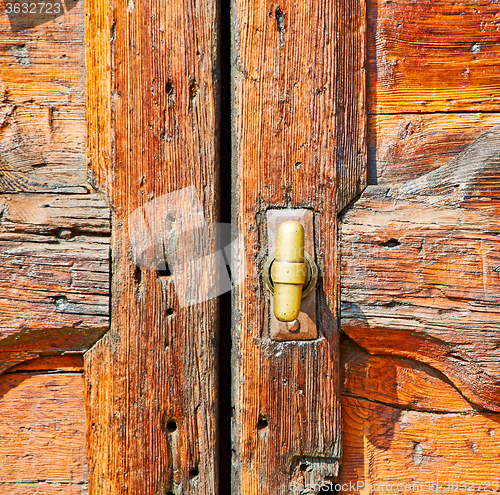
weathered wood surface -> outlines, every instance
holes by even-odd
[[[11,368],[0,380],[0,493],[8,495],[83,495],[87,493],[87,471],[85,459],[85,422],[82,359],[74,356],[52,356],[37,360],[36,356],[88,349],[109,327],[109,208],[86,182],[85,143],[83,36],[83,2],[79,2],[69,13],[51,21],[19,31],[12,30],[7,15],[0,15],[0,259],[0,373]]]
[[[477,113],[450,113],[379,115],[369,116],[368,123],[369,175],[368,180],[370,184],[387,185],[402,183],[420,176],[444,165],[461,152],[481,134],[492,127],[500,124],[500,113]]]
[[[364,486],[348,491],[362,495],[372,493],[443,493],[444,482],[457,482],[459,491],[465,481],[471,492],[480,493],[487,491],[498,493],[500,461],[498,455],[500,436],[500,414],[481,411],[466,401],[460,392],[434,370],[412,360],[391,356],[372,356],[348,340],[343,344],[341,356],[342,372],[342,403],[344,455],[338,483],[364,482]],[[428,485],[439,481],[443,484],[440,490],[427,487],[413,488],[381,488],[381,483],[413,483]]]
[[[85,351],[100,338],[109,326],[109,207],[95,195],[88,194],[74,195],[38,194],[5,194],[0,197],[0,261],[3,268],[0,275],[0,372],[17,362],[50,352],[63,352],[71,350]]]
[[[460,111],[498,111],[500,107],[500,83],[497,76],[500,62],[500,39],[498,5],[488,0],[439,1],[431,0],[401,0],[395,1],[373,0],[368,3],[368,51],[369,55],[368,72],[368,107],[370,113],[396,114],[401,113]]]
[[[383,355],[371,355],[352,341],[348,340],[342,345],[341,352],[342,393],[346,396],[350,396],[385,404],[403,409],[409,409],[417,411],[442,413],[453,412],[465,412],[480,409],[466,399],[444,375],[428,365],[409,359],[397,356]]]
[[[475,492],[498,491],[491,483],[498,482],[498,414],[481,412],[480,405],[498,410],[498,374],[495,329],[498,325],[498,276],[494,270],[498,264],[498,202],[472,200],[459,185],[459,193],[437,190],[446,177],[428,175],[432,180],[409,194],[409,182],[436,169],[451,172],[454,164],[447,165],[483,132],[499,124],[498,47],[498,7],[489,1],[398,1],[372,0],[368,2],[368,111],[369,183],[382,186],[368,189],[346,216],[347,224],[343,227],[342,328],[371,354],[349,341],[344,345],[341,360],[342,373],[343,453],[339,482],[364,481],[366,485],[352,493],[388,493],[387,488],[376,488],[376,483],[398,481],[428,484],[440,480],[472,483]],[[485,157],[491,159],[491,173],[484,183],[468,175],[471,156],[467,154],[455,169],[455,183],[468,185],[486,198],[495,196],[499,165],[494,165],[493,144],[481,143]],[[435,489],[422,489],[417,493],[436,493]],[[394,189],[390,198],[385,193],[394,185]]]
[[[3,268],[0,277],[0,372],[18,362],[48,353],[85,350],[100,338],[109,326],[109,207],[94,193],[86,181],[85,160],[84,71],[83,48],[83,2],[79,2],[66,14],[55,19],[20,31],[13,30],[7,15],[0,15],[0,167],[0,260]]]
[[[74,336],[97,335],[106,328],[107,211],[85,182],[83,91],[83,1],[67,15],[30,30],[11,32],[6,16],[1,16],[0,83],[0,191],[8,194],[0,200],[0,242],[14,271],[0,274],[0,291],[21,298],[0,302],[0,318],[12,333],[24,323],[50,337],[44,326],[48,321],[68,336],[65,324],[74,329]],[[262,186],[273,183],[271,192],[242,195],[248,201],[241,225],[245,232],[259,224],[254,215],[272,204],[317,207],[308,199],[334,204],[332,184],[352,184],[338,189],[337,208],[342,208],[362,187],[363,137],[350,127],[349,112],[364,114],[362,99],[348,91],[363,87],[361,46],[339,45],[347,54],[343,63],[360,63],[351,77],[331,77],[342,72],[342,64],[323,64],[337,45],[327,38],[335,18],[328,5],[299,7],[301,17],[288,5],[273,6],[268,19],[269,5],[250,6],[238,1],[238,16],[251,21],[243,27],[239,50],[246,49],[238,75],[246,80],[246,90],[255,84],[240,131],[250,135],[243,157],[253,179],[263,172]],[[193,46],[200,46],[201,65],[209,56],[206,40],[214,26],[177,6],[172,27],[146,16],[156,5],[88,3],[87,33],[89,173],[102,194],[112,195],[111,183],[128,172],[131,207],[171,190],[172,179],[159,186],[176,167],[181,185],[190,185],[184,165],[200,159],[194,150],[214,144],[213,127],[204,122],[211,81],[210,69],[201,77]],[[201,357],[201,347],[181,358],[177,355],[181,346],[207,342],[207,336],[179,335],[189,317],[206,333],[212,323],[203,323],[202,310],[190,315],[174,306],[171,282],[126,266],[125,226],[120,226],[115,257],[121,255],[116,310],[121,312],[134,297],[139,301],[122,316],[123,327],[110,334],[88,360],[93,407],[88,427],[103,428],[91,437],[95,465],[102,466],[113,457],[108,470],[94,470],[95,493],[136,493],[142,474],[151,493],[160,484],[166,490],[206,493],[186,474],[200,457],[197,435],[215,415],[203,409],[191,410],[191,378],[184,372],[202,361],[210,389],[213,382],[212,355]],[[470,472],[487,480],[497,471],[494,414],[481,416],[454,388],[425,366],[399,357],[368,356],[352,351],[344,405],[345,463],[340,475],[353,479],[360,471],[380,480],[391,479],[384,463],[406,479],[433,478],[457,460],[450,473]],[[381,2],[370,3],[370,111],[383,113],[453,111],[498,111],[496,6],[487,2]],[[371,147],[380,183],[404,182],[441,165],[477,137],[479,130],[498,123],[498,114],[372,116]],[[249,478],[248,493],[281,482],[287,475],[271,480],[271,467],[282,447],[270,431],[279,412],[274,389],[262,373],[272,360],[274,377],[286,367],[285,359],[264,353],[247,365],[250,381],[259,373],[267,393],[246,396],[248,453],[259,447],[252,459],[261,461],[263,485]],[[82,494],[87,485],[37,481],[0,483],[2,494]],[[13,340],[15,352],[0,351],[0,361],[11,364],[37,355]],[[156,467],[144,475],[141,448],[147,439],[169,458],[158,463],[147,445],[145,459]],[[316,192],[315,180],[335,175],[327,158],[338,152],[337,180],[326,180]],[[176,432],[160,433],[167,409],[173,419],[181,418]],[[52,359],[23,363],[24,370],[63,366]],[[305,438],[311,425],[295,429],[284,418],[281,430]],[[145,346],[159,350],[167,339],[170,355],[164,362],[159,351],[145,358]],[[160,102],[155,111],[145,95],[129,97],[133,89],[152,88],[150,101]],[[33,383],[32,397],[45,396],[47,379]],[[130,138],[115,133],[112,119],[119,115],[121,129],[134,129]],[[122,91],[128,55],[132,60],[129,91]],[[301,377],[307,396],[318,400],[312,380]],[[127,15],[137,26],[142,15],[145,25],[123,35]],[[327,144],[335,127],[324,127],[333,120],[346,131]],[[242,335],[261,336],[249,318]],[[496,349],[487,349],[493,363],[481,365],[495,374]],[[154,126],[150,137],[132,145],[135,131],[149,137],[147,124]],[[122,459],[125,447],[136,442],[132,461]],[[205,180],[210,190],[210,172],[202,179],[194,173],[199,192]],[[132,348],[132,371],[126,370],[126,348]],[[141,78],[137,50],[149,68]],[[113,201],[123,208],[114,219],[119,223],[127,214],[115,195]],[[152,27],[154,41],[146,40],[142,28]],[[201,469],[201,478],[212,468],[210,457]],[[100,473],[113,479],[109,484],[98,485]],[[153,306],[147,314],[135,310],[140,304]],[[355,146],[348,147],[351,134],[361,137]],[[451,443],[458,434],[472,443]],[[59,208],[79,205],[66,216]],[[162,312],[169,307],[177,311],[167,319]],[[427,468],[438,454],[446,460]],[[336,109],[330,108],[333,92],[337,91]],[[32,272],[18,268],[35,261]],[[258,416],[266,403],[269,417]],[[287,405],[286,384],[280,400]],[[125,390],[132,375],[132,394]],[[296,38],[307,39],[297,50]],[[315,32],[305,32],[318,19]],[[212,189],[203,197],[210,205]],[[263,246],[265,226],[258,233]],[[141,383],[139,371],[149,368]],[[147,117],[137,125],[139,111]],[[353,19],[364,18],[351,8]],[[54,472],[66,470],[56,462]],[[184,45],[188,55],[175,51]],[[126,190],[120,178],[115,187]],[[118,154],[112,148],[118,136]],[[70,344],[82,348],[82,339]],[[293,375],[287,388],[298,382]],[[152,412],[142,424],[144,411]],[[354,166],[358,149],[362,158]],[[253,286],[260,287],[255,272]],[[156,334],[149,335],[152,321]],[[213,305],[205,314],[214,315]]]
[[[8,373],[23,372],[29,371],[32,372],[47,372],[47,374],[62,372],[66,372],[83,373],[83,355],[79,353],[69,353],[69,352],[62,355],[52,355],[26,361],[15,366],[8,370]]]
[[[147,266],[137,267],[134,248],[147,248],[148,236],[130,239],[139,232],[130,215],[140,207],[151,207],[150,235],[170,247],[163,237],[176,221],[187,231],[198,227],[195,219],[162,209],[161,202],[165,195],[193,186],[200,202],[202,214],[207,222],[217,222],[219,213],[219,99],[218,22],[217,3],[212,0],[178,2],[117,0],[103,3],[99,1],[86,2],[87,120],[89,172],[96,187],[110,198],[113,210],[112,329],[85,357],[87,386],[90,492],[95,495],[148,495],[154,493],[215,494],[218,481],[216,345],[218,335],[218,304],[214,299],[186,307],[181,306],[179,293],[174,290],[173,277]],[[136,218],[145,218],[143,209]]]
[[[337,276],[337,213],[359,193],[365,184],[366,170],[364,88],[365,4],[361,1],[336,1],[300,3],[233,0],[233,122],[235,179],[233,184],[234,220],[244,236],[244,263],[247,273],[240,273],[243,283],[233,291],[233,408],[233,492],[241,494],[289,494],[290,481],[335,475],[341,453],[338,379]],[[315,212],[316,259],[322,269],[317,317],[320,338],[314,341],[292,342],[275,342],[269,339],[269,295],[262,283],[262,266],[267,254],[266,211],[273,208],[309,208]]]
[[[34,28],[16,32],[12,30],[7,15],[2,15],[0,21],[0,34],[2,41],[0,48],[0,90],[2,107],[13,105],[27,107],[44,107],[47,111],[52,106],[70,108],[79,112],[83,120],[82,105],[84,84],[83,71],[83,2],[79,2],[69,13],[55,20],[40,25]],[[82,134],[79,138],[81,143]],[[4,3],[2,9],[6,8]]]
[[[6,495],[83,495],[87,495],[88,489],[86,485],[78,485],[63,483],[60,484],[56,483],[45,483],[41,482],[39,483],[16,483],[0,485],[2,488],[2,493]]]
[[[30,495],[35,494],[54,495],[58,494],[83,495],[87,493],[87,471],[85,457],[85,433],[84,384],[81,356],[65,356],[34,360],[19,366],[0,377],[0,492],[6,495]]]
[[[85,134],[83,108],[75,104],[61,105],[49,105],[40,102],[23,105],[7,104],[0,107],[0,192],[5,193],[47,193],[86,194],[90,188],[86,181],[86,176],[83,158]]]
[[[0,103],[0,193],[42,193],[89,194],[90,186],[86,183],[85,162],[84,68],[83,51],[83,2],[79,2],[70,12],[53,21],[18,32],[13,31],[6,15],[0,16],[0,90],[2,96]]]
[[[86,80],[85,85],[86,117],[86,127],[87,131],[86,152],[87,173],[90,181],[97,188],[109,199],[109,185],[113,182],[114,173],[109,164],[115,163],[114,150],[113,146],[114,140],[112,108],[112,69],[115,63],[111,58],[112,50],[112,39],[115,35],[114,18],[112,12],[115,7],[110,0],[102,0],[99,4],[95,2],[86,4],[85,39],[86,37],[85,52]],[[175,128],[175,119],[172,123]]]
[[[500,226],[498,220],[500,212],[500,129],[496,127],[484,134],[448,164],[420,178],[392,188],[370,186],[351,210],[346,214],[342,227],[342,329],[363,347],[374,353],[395,354],[424,362],[442,372],[471,400],[488,409],[500,411],[500,366],[498,327],[500,320],[500,278],[498,272],[500,265]]]

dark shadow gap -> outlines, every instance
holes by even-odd
[[[231,176],[231,72],[231,0],[219,0],[219,90],[220,114],[219,143],[220,216],[220,223],[231,224],[232,191]],[[231,384],[231,311],[232,305],[231,292],[227,292],[220,297],[219,328],[219,395],[218,444],[219,468],[218,481],[220,494],[231,494],[231,413],[232,409]]]

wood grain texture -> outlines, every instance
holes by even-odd
[[[10,495],[24,493],[28,494],[41,493],[48,495],[59,493],[82,494],[87,493],[87,472],[85,458],[85,436],[84,385],[83,375],[81,369],[77,372],[17,371],[3,375],[0,379],[0,415],[1,419],[0,434],[0,491]]]
[[[75,2],[65,15],[18,30],[7,15],[0,16],[0,222],[0,257],[3,269],[0,278],[0,372],[19,362],[49,353],[87,350],[109,327],[109,207],[94,193],[86,181],[85,160],[84,72],[83,47],[83,2]]]
[[[6,483],[0,485],[3,494],[8,495],[87,495],[88,491],[87,485],[69,485],[65,483],[57,484],[59,483]]]
[[[14,362],[49,352],[80,351],[86,350],[102,336],[109,326],[109,207],[95,195],[12,194],[0,196],[0,261],[3,268],[0,274],[0,370],[7,369]]]
[[[10,105],[2,105],[0,112],[0,192],[5,193],[31,192],[36,193],[62,193],[85,194],[89,192],[90,188],[86,181],[84,154],[85,131],[83,109],[81,105],[72,104],[59,106],[28,105],[30,106]]]
[[[152,266],[137,268],[131,238],[138,227],[129,216],[140,207],[159,205],[165,195],[194,186],[206,222],[218,221],[219,201],[218,156],[219,100],[217,28],[218,22],[217,4],[213,0],[173,2],[116,0],[106,3],[91,1],[86,3],[87,61],[88,156],[90,173],[96,186],[109,197],[113,208],[112,329],[85,357],[87,385],[90,493],[112,495],[165,493],[216,494],[218,478],[216,347],[218,335],[218,303],[213,299],[192,306],[182,307],[172,278],[155,271]],[[164,235],[164,220],[174,223],[172,213],[158,206],[149,219],[152,238]],[[196,224],[192,218],[184,227],[195,229]],[[148,247],[146,237],[135,245]],[[181,222],[182,214],[174,219]]]
[[[400,408],[426,412],[463,412],[472,411],[480,409],[468,401],[446,377],[434,369],[422,363],[397,356],[383,355],[371,355],[349,339],[343,343],[341,350],[341,390],[343,395],[361,398]]]
[[[444,373],[468,398],[481,406],[495,411],[500,409],[499,396],[498,338],[499,310],[499,228],[498,219],[500,204],[500,129],[496,127],[485,133],[448,164],[413,181],[394,187],[369,187],[344,220],[342,228],[342,329],[363,347],[374,353],[394,354],[419,360]]]
[[[32,28],[14,31],[6,14],[0,17],[0,95],[0,193],[32,192],[37,193],[87,194],[90,189],[85,179],[84,146],[85,142],[83,38],[83,2],[79,2],[65,15]]]
[[[102,0],[97,9],[96,2],[85,2],[85,63],[86,71],[85,92],[86,126],[87,133],[86,140],[86,158],[88,177],[92,184],[109,199],[110,188],[114,175],[111,164],[115,165],[112,105],[112,66],[114,62],[111,57],[112,49],[111,43],[115,35],[114,14],[112,9],[116,7],[108,0]]]
[[[459,111],[499,111],[500,89],[498,78],[500,30],[497,5],[487,0],[442,1],[424,0],[416,2],[411,0],[400,0],[396,2],[384,0],[373,0],[368,3],[368,51],[369,55],[368,74],[368,105],[370,113],[405,113]]]
[[[485,491],[498,492],[500,462],[498,452],[500,414],[483,411],[466,401],[460,392],[442,375],[434,370],[413,360],[385,355],[370,355],[347,338],[342,347],[341,364],[343,371],[342,386],[343,440],[344,454],[338,482],[342,484],[352,482],[354,486],[345,491],[362,495],[370,493],[440,493],[445,491],[443,482],[456,482],[458,492],[464,482],[471,492],[480,493]],[[396,487],[398,483],[430,485],[439,481],[443,484],[441,489],[426,487]],[[381,482],[394,484],[391,490],[381,487]]]
[[[7,15],[0,16],[0,90],[1,96],[0,106],[0,193],[40,193],[89,194],[91,187],[86,183],[85,164],[84,65],[83,54],[83,2],[79,2],[66,14],[56,19],[22,31],[13,31]]]
[[[84,83],[83,72],[83,38],[84,34],[83,15],[83,2],[79,1],[67,14],[32,28],[17,31],[13,30],[8,17],[5,13],[6,5],[2,3],[2,15],[0,21],[0,31],[2,39],[0,50],[0,84],[1,104],[6,105],[19,105],[27,107],[35,107],[55,105],[67,106],[76,105],[82,109]]]
[[[0,8],[0,239],[0,373],[7,371],[0,379],[0,493],[8,495],[84,495],[88,492],[85,453],[84,385],[81,356],[58,356],[54,354],[87,350],[109,327],[109,208],[86,182],[85,156],[84,74],[83,51],[83,2],[76,2],[69,12],[55,19],[19,29],[5,14],[5,2]]]
[[[233,443],[233,492],[243,494],[288,494],[290,481],[336,475],[340,453],[340,430],[338,382],[337,275],[337,214],[365,185],[364,44],[365,24],[364,3],[356,1],[323,1],[301,4],[286,1],[279,4],[263,1],[234,0],[233,5],[233,123],[235,176],[233,185],[234,221],[244,236],[245,273],[239,273],[244,282],[234,290],[233,327]],[[318,292],[318,324],[320,339],[308,342],[274,342],[269,339],[269,299],[261,278],[262,265],[266,257],[266,211],[273,208],[309,208],[315,212],[316,257],[321,269],[321,280]]]
[[[442,488],[446,482],[457,483],[457,492],[465,481],[471,492],[481,493],[487,487],[492,493],[498,493],[499,480],[498,473],[500,465],[498,458],[499,438],[499,417],[498,413],[461,412],[444,414],[400,409],[363,399],[342,396],[343,416],[344,458],[339,477],[339,483],[364,481],[365,485],[350,492],[359,494],[378,493],[387,493],[387,488],[381,488],[381,483],[392,483],[392,491],[399,493],[413,492],[417,489],[398,487],[400,483],[427,485],[419,488],[418,493],[429,494],[438,491],[428,486],[440,481]]]
[[[500,113],[450,113],[387,115],[373,115],[368,118],[369,184],[392,185],[414,179],[445,164],[461,152],[481,134],[492,127],[500,124]]]
[[[20,371],[28,371],[37,372],[46,371],[47,373],[68,372],[79,372],[83,373],[84,368],[83,359],[83,355],[79,353],[66,353],[63,355],[53,355],[35,359],[21,363],[9,369],[6,373],[14,373]]]

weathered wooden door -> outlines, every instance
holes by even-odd
[[[87,89],[89,170],[96,188],[105,192],[113,208],[111,330],[86,356],[90,434],[89,452],[91,484],[98,493],[217,493],[280,493],[289,493],[291,483],[336,477],[340,455],[337,214],[362,191],[366,173],[364,98],[364,5],[360,2],[319,2],[311,6],[290,2],[244,1],[225,4],[210,0],[199,2],[88,3]],[[270,240],[271,218],[278,210],[284,215],[303,214],[307,249],[320,266],[321,280],[313,301],[315,316],[308,313],[314,336],[302,329],[274,340],[270,296],[264,285],[264,264],[273,246]],[[231,271],[234,287],[229,297],[218,300],[206,296],[228,273],[213,273],[220,252],[204,240],[213,225],[222,221],[234,225]],[[164,256],[169,261],[169,274],[145,265]],[[157,247],[147,254],[148,241]],[[232,428],[231,438],[220,438]]]
[[[4,308],[3,367],[17,373],[31,372],[25,366],[11,370],[14,364],[53,354],[84,354],[88,488],[93,494],[289,493],[291,483],[335,478],[341,453],[338,357],[338,213],[363,190],[366,172],[364,97],[364,4],[360,2],[319,2],[311,6],[261,1],[84,1],[50,8],[5,4],[3,31],[6,55],[15,66],[3,68],[4,94],[6,131],[3,136],[6,163],[2,175],[7,304]],[[302,314],[308,323],[299,329],[277,328],[263,274],[266,259],[274,248],[270,228],[275,213],[300,216],[306,230],[306,249],[320,268],[319,283]],[[85,464],[80,456],[65,472],[57,474],[57,490],[86,491]],[[67,375],[83,366],[67,359],[31,364]],[[50,490],[55,480],[38,471],[34,490]],[[83,434],[82,415],[73,409],[60,411]],[[213,233],[232,224],[232,250]],[[30,480],[28,462],[18,480],[12,473],[11,482]],[[62,152],[75,153],[75,175]],[[81,172],[85,147],[87,176]],[[43,128],[31,129],[31,119]],[[273,337],[273,324],[282,334]],[[58,122],[65,111],[64,127]]]
[[[0,240],[4,269],[0,275],[1,385],[0,483],[2,494],[244,494],[426,492],[447,490],[446,481],[473,491],[498,491],[498,418],[498,403],[499,130],[490,130],[464,151],[482,132],[499,123],[497,8],[488,1],[395,1],[328,0],[302,3],[255,0],[85,0],[28,4],[4,2],[1,13]],[[298,326],[276,322],[265,275],[267,257],[273,256],[278,223],[296,218],[304,225],[306,250],[319,267],[318,286],[304,302]]]

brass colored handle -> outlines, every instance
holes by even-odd
[[[277,319],[284,322],[290,322],[295,320],[299,316],[303,288],[306,278],[307,271],[304,256],[304,228],[298,221],[284,221],[279,227],[277,235],[276,254],[271,270],[271,276],[274,287],[274,312]]]
[[[272,341],[304,341],[318,338],[316,307],[316,286],[320,278],[315,259],[314,212],[310,210],[300,209],[271,209],[266,212],[267,220],[267,245],[268,255],[262,266],[262,285],[271,294],[268,335]]]

